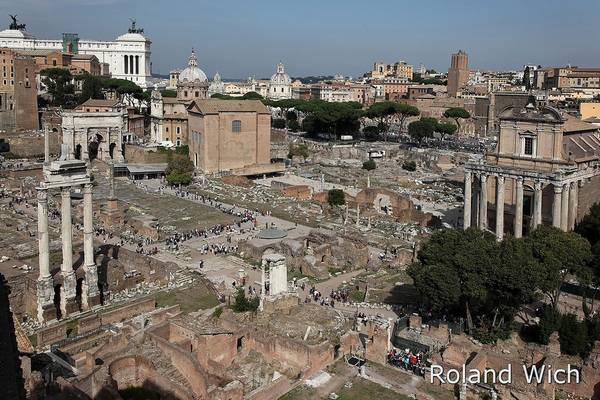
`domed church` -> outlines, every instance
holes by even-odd
[[[270,83],[268,93],[268,98],[276,100],[285,99],[290,99],[292,96],[292,81],[289,75],[285,71],[284,65],[282,63],[278,63],[276,73],[271,76]]]
[[[194,51],[193,50],[188,60],[188,65],[184,70],[180,72],[177,85],[177,99],[187,102],[196,99],[203,99],[207,98],[209,83],[206,74],[198,66],[198,61]]]
[[[159,91],[155,90],[152,92],[151,103],[151,133],[152,141],[157,143],[170,142],[176,146],[187,144],[189,139],[187,106],[193,101],[197,100],[208,99],[209,80],[203,70],[198,67],[198,60],[194,50],[192,50],[187,67],[180,72],[177,81],[177,97],[163,97]]]

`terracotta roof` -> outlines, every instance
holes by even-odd
[[[117,100],[93,99],[89,99],[85,101],[85,102],[78,106],[78,108],[83,107],[115,107],[120,102]]]
[[[595,125],[570,115],[565,115],[565,122],[563,126],[563,132],[566,134],[577,132],[588,131],[597,131],[599,127]]]
[[[206,100],[201,100],[193,101],[188,107],[188,111],[205,114],[216,114],[220,112],[255,112],[261,114],[270,114],[270,113],[266,106],[260,100],[228,100],[208,99]]]
[[[179,100],[175,97],[169,97],[163,96],[163,103],[168,103],[170,104],[179,103]]]

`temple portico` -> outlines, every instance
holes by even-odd
[[[494,232],[500,241],[508,232],[518,239],[540,225],[551,225],[564,231],[574,230],[576,224],[598,199],[597,193],[600,189],[600,133],[597,126],[578,120],[549,107],[535,107],[533,100],[526,107],[519,109],[508,107],[499,116],[500,130],[496,148],[477,161],[465,164],[463,223],[465,229],[473,226]]]
[[[583,171],[572,176],[562,178],[550,175],[528,176],[521,171],[499,170],[487,166],[471,164],[465,167],[465,199],[463,211],[464,229],[473,226],[475,221],[480,229],[493,231],[500,240],[505,236],[505,225],[510,227],[510,232],[516,237],[522,237],[525,230],[529,231],[544,223],[557,227],[565,231],[574,229],[577,220],[578,200],[578,191],[595,175],[595,168],[587,172]],[[487,199],[490,192],[494,192],[491,201]],[[492,218],[488,212],[489,208],[494,211]],[[471,204],[479,204],[475,209]]]
[[[97,267],[94,261],[93,232],[93,214],[92,185],[87,162],[68,159],[68,146],[63,145],[63,156],[61,160],[49,162],[44,165],[44,178],[38,189],[38,235],[39,257],[39,274],[37,282],[37,316],[39,321],[44,322],[57,318],[63,318],[74,313],[92,308],[100,303],[100,295],[98,286]],[[81,285],[81,298],[77,298],[77,281],[73,267],[73,262],[71,192],[75,189],[81,189],[83,193],[84,234],[84,259],[83,268],[85,276]],[[52,191],[60,191],[61,199],[61,226],[62,260],[59,273],[52,275],[50,267],[50,257],[48,231],[48,197]],[[55,304],[55,296],[59,296],[59,304]]]

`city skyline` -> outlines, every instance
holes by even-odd
[[[421,63],[442,72],[447,71],[452,53],[463,48],[469,55],[469,65],[472,69],[505,70],[521,68],[523,64],[595,66],[599,63],[598,49],[594,49],[593,15],[600,10],[600,5],[592,1],[582,0],[566,7],[559,1],[535,1],[523,6],[512,0],[503,3],[503,7],[491,4],[483,10],[477,2],[467,0],[446,4],[436,1],[423,5],[384,1],[368,5],[353,1],[323,5],[313,1],[278,8],[276,1],[261,2],[259,6],[232,0],[219,5],[209,2],[179,2],[173,7],[164,3],[141,6],[139,1],[126,2],[119,0],[52,1],[26,0],[16,4],[10,1],[0,1],[0,15],[6,15],[6,22],[0,22],[6,28],[9,22],[8,14],[17,14],[20,21],[27,24],[27,31],[39,38],[59,38],[63,32],[77,32],[81,38],[112,40],[125,31],[134,17],[152,43],[153,73],[163,75],[174,69],[185,67],[191,48],[197,51],[200,66],[211,76],[218,71],[224,78],[241,79],[248,77],[269,78],[279,61],[283,62],[291,76],[326,75],[339,73],[356,77],[369,70],[375,61],[391,62],[405,60],[416,67]],[[571,46],[576,36],[581,46]],[[165,25],[165,14],[171,17]],[[48,20],[51,6],[53,18]]]

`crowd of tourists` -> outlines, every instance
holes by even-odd
[[[424,354],[420,353],[414,354],[410,349],[402,350],[393,349],[387,353],[387,359],[388,363],[396,367],[411,371],[416,374],[421,376],[425,376],[425,369],[426,367]]]

